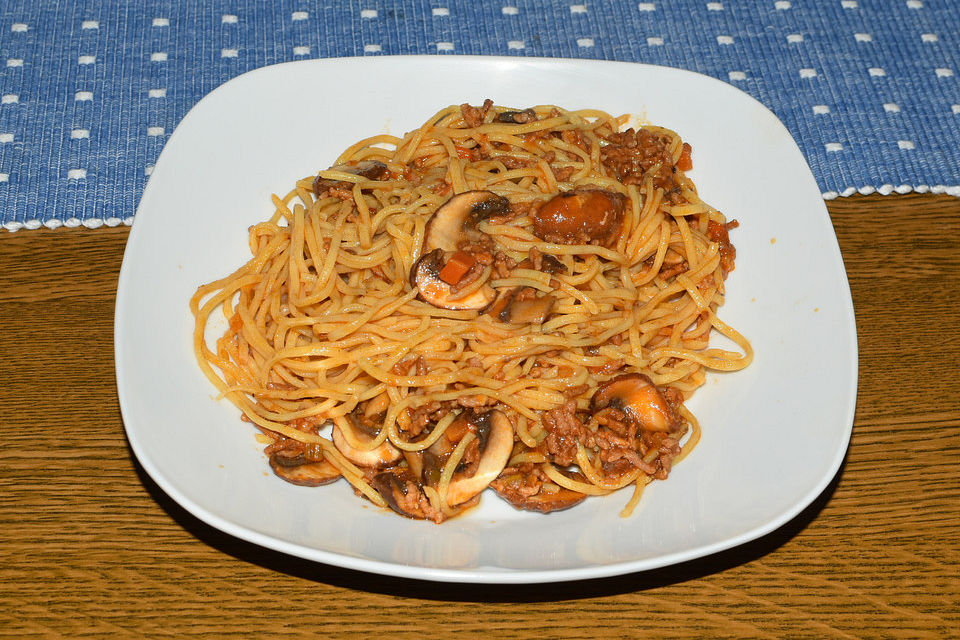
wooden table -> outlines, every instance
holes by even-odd
[[[960,240],[960,201],[945,195],[853,197],[828,203],[849,276],[856,311],[860,350],[859,394],[852,443],[842,470],[823,495],[797,518],[767,537],[717,555],[656,571],[585,582],[508,587],[437,584],[380,577],[303,561],[241,542],[195,519],[159,490],[133,459],[124,437],[114,380],[112,328],[116,285],[127,229],[0,232],[0,635],[61,634],[76,637],[195,635],[217,637],[230,633],[292,637],[334,636],[429,637],[620,637],[642,635],[789,637],[945,637],[960,630]]]

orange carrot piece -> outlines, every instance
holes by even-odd
[[[677,169],[684,171],[688,171],[693,168],[691,155],[692,147],[687,143],[683,143],[682,150],[676,165]]]
[[[457,251],[439,272],[439,278],[443,281],[451,285],[456,285],[473,266],[476,262],[476,258],[471,254],[464,251]]]

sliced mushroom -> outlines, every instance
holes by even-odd
[[[524,124],[537,121],[538,119],[536,112],[532,108],[528,108],[521,111],[504,111],[497,115],[496,121],[500,123],[517,124]]]
[[[382,180],[389,176],[389,169],[384,163],[374,160],[361,161],[352,167],[349,165],[337,165],[332,169],[353,173],[372,180]]]
[[[374,160],[360,161],[355,165],[345,165],[347,164],[335,165],[329,169],[332,170],[361,176],[371,180],[385,180],[389,175],[389,169],[384,163]],[[334,188],[349,185],[352,189],[352,185],[343,181],[339,181],[318,176],[314,181],[313,188],[315,193],[319,196]]]
[[[340,423],[335,423],[332,430],[332,440],[339,452],[358,466],[377,469],[389,466],[400,460],[402,456],[401,452],[386,441],[373,449],[363,450],[351,446],[347,441],[342,432]],[[356,439],[363,440],[367,437],[354,428],[353,434]]]
[[[391,509],[397,513],[415,519],[431,519],[438,523],[444,519],[443,515],[435,511],[422,491],[420,483],[412,475],[409,470],[396,468],[378,473],[372,478],[371,485],[380,494]]]
[[[549,316],[556,302],[555,296],[549,294],[539,297],[521,297],[519,287],[503,291],[498,298],[485,313],[504,323],[525,324],[542,324]]]
[[[443,250],[435,249],[418,260],[411,271],[410,281],[412,286],[418,288],[420,298],[435,307],[454,310],[483,309],[493,302],[496,296],[495,290],[485,283],[478,289],[462,297],[453,292],[452,287],[441,279],[439,275],[442,268]]]
[[[552,295],[548,294],[543,296],[519,300],[515,298],[500,315],[504,322],[522,324],[542,324],[549,316],[556,302],[556,298]]]
[[[445,453],[448,455],[440,455],[429,449],[421,452],[421,457],[420,472],[419,476],[425,485],[436,486],[440,480],[445,460],[452,449],[452,447]],[[432,447],[436,448],[438,446],[435,442]],[[414,470],[413,465],[410,470]]]
[[[533,216],[533,233],[538,237],[549,242],[564,244],[580,244],[597,243],[607,247],[613,245],[622,232],[626,199],[622,194],[600,189],[583,189],[560,194],[543,204]]]
[[[424,466],[423,452],[419,451],[403,451],[402,454],[407,463],[409,469],[415,478],[422,478],[422,474]]]
[[[502,322],[508,322],[504,318],[504,314],[506,313],[511,302],[519,290],[518,286],[501,290],[493,304],[488,307],[484,313]]]
[[[566,509],[576,505],[586,499],[587,495],[559,486],[555,492],[549,492],[543,491],[542,487],[535,493],[531,495],[530,490],[526,485],[526,477],[520,473],[511,473],[499,477],[491,484],[491,488],[502,498],[518,509],[547,513]],[[537,489],[536,484],[532,489]]]
[[[509,211],[510,205],[507,199],[489,191],[469,191],[454,196],[438,208],[429,220],[425,228],[424,245],[424,253],[440,249],[447,251],[455,251],[459,242],[465,236],[480,235],[476,228],[477,223],[492,216],[506,215]]]
[[[458,505],[474,497],[484,490],[504,469],[512,451],[514,440],[514,432],[510,420],[501,411],[494,409],[476,418],[472,422],[476,425],[481,442],[481,456],[478,467],[473,475],[468,477],[455,474],[449,486],[447,494],[447,503],[452,506]]]
[[[566,273],[568,269],[566,265],[557,258],[549,254],[542,254],[541,259],[541,271],[545,272],[552,275],[560,273]]]
[[[538,270],[553,275],[560,273],[566,273],[568,269],[564,263],[554,256],[546,253],[539,253],[539,260],[540,264],[538,269],[532,259],[526,258],[517,265],[517,268]]]
[[[539,493],[525,498],[515,494],[511,498],[498,492],[496,493],[518,509],[546,513],[568,509],[582,502],[588,496],[562,487],[557,493]]]
[[[281,450],[272,454],[269,459],[269,464],[276,475],[285,480],[296,485],[313,487],[328,484],[337,480],[341,475],[338,469],[327,460],[309,462],[301,451]]]
[[[655,384],[644,374],[632,373],[616,377],[598,387],[591,400],[591,408],[594,413],[607,408],[613,408],[619,410],[631,421],[637,424],[640,428],[652,431],[668,432],[675,431],[680,425],[680,420],[675,410]]]

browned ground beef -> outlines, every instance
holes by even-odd
[[[666,136],[653,133],[645,129],[636,130],[630,128],[626,131],[612,134],[606,139],[608,144],[601,149],[601,163],[624,184],[640,184],[645,174],[653,168],[660,165],[653,175],[654,186],[670,190],[674,185],[672,156],[667,147],[668,140]]]
[[[574,463],[577,452],[577,444],[585,441],[588,433],[585,426],[576,415],[576,402],[570,401],[559,408],[548,411],[543,415],[543,425],[548,434],[544,442],[547,450],[557,465],[568,466]]]
[[[571,401],[561,407],[546,412],[541,423],[548,434],[540,446],[554,463],[560,466],[569,466],[575,464],[578,445],[591,449],[596,449],[605,475],[612,479],[638,469],[658,479],[665,479],[670,470],[672,458],[680,452],[677,438],[667,433],[643,431],[620,410],[612,407],[598,411],[595,416],[598,426],[594,431],[584,423],[577,414],[575,402]],[[653,450],[657,451],[657,456],[648,461],[643,460]],[[670,401],[672,407],[675,398]]]
[[[489,110],[493,105],[493,101],[487,98],[481,107],[475,107],[465,103],[460,106],[462,116],[468,127],[477,127],[482,124]]]

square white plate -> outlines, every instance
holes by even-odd
[[[189,112],[167,143],[143,195],[128,242],[119,281],[115,322],[116,371],[122,412],[130,445],[145,469],[164,491],[200,519],[244,540],[304,558],[369,572],[442,581],[519,583],[593,578],[649,569],[696,558],[754,539],[785,523],[818,496],[840,467],[851,433],[857,382],[856,332],[849,287],[830,219],[813,176],[788,131],[766,107],[726,83],[686,71],[635,64],[572,60],[454,57],[384,57],[304,61],[267,67],[240,76],[213,91]],[[677,131],[693,146],[694,178],[702,197],[742,225],[730,234],[739,254],[720,316],[751,339],[756,361],[742,373],[712,375],[688,405],[702,422],[703,441],[666,481],[651,484],[632,518],[618,517],[630,490],[549,515],[518,512],[487,491],[478,509],[441,525],[404,519],[359,500],[344,481],[321,489],[292,486],[273,476],[251,428],[228,401],[218,401],[193,358],[188,300],[198,285],[226,275],[248,259],[247,227],[271,215],[270,193],[285,193],[295,180],[327,167],[350,143],[381,131],[402,135],[448,104],[480,103],[488,96],[504,106],[555,104],[568,108],[600,108],[612,114],[630,113]]]

